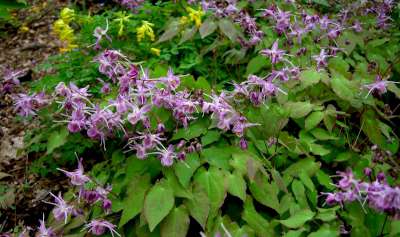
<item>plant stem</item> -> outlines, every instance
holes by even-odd
[[[385,219],[380,232],[380,236],[379,234],[380,237],[385,236],[383,234],[384,230],[388,217],[388,216],[386,213]]]

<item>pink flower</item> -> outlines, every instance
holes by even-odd
[[[74,171],[71,172],[63,170],[64,169],[56,168],[61,171],[65,174],[65,175],[69,177],[72,184],[77,186],[81,186],[85,184],[86,182],[90,181],[90,178],[85,175],[84,174],[84,169],[82,163],[82,157],[79,161],[78,159],[78,168]]]
[[[58,221],[64,219],[65,224],[67,223],[68,215],[72,213],[74,208],[73,206],[67,204],[65,200],[62,197],[60,192],[58,196],[56,196],[50,192],[50,195],[54,198],[55,202],[54,203],[48,202],[46,202],[46,203],[54,205],[55,207],[53,210],[53,214],[55,219]]]
[[[120,236],[120,235],[115,229],[116,226],[109,222],[105,220],[92,220],[92,221],[85,225],[84,229],[88,229],[88,231],[97,236],[102,235],[108,230],[111,234],[114,237],[114,233],[115,234],[118,236]]]
[[[274,64],[275,64],[281,61],[283,58],[285,51],[278,48],[278,40],[276,40],[273,44],[271,48],[272,49],[265,49],[260,52],[262,56],[263,55],[268,57],[271,59],[271,63]]]
[[[35,235],[35,237],[56,237],[56,235],[53,229],[49,227],[50,228],[46,228],[44,218],[44,214],[42,220],[39,220],[40,224],[39,228],[38,226],[38,231]]]

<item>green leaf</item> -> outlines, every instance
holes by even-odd
[[[176,208],[174,208],[161,225],[161,236],[164,237],[185,237],[188,231],[190,222],[189,216],[185,206],[181,205],[180,207]]]
[[[246,195],[246,183],[243,177],[239,172],[235,171],[235,172],[228,175],[228,180],[229,184],[228,188],[228,192],[234,196],[238,197],[239,198],[244,201],[245,201]]]
[[[309,143],[311,144],[308,144],[310,148],[310,151],[314,154],[321,156],[324,156],[330,153],[331,152],[328,148],[327,150],[324,146],[317,144],[313,143]]]
[[[173,191],[169,185],[165,182],[159,182],[151,188],[149,192],[146,196],[144,204],[144,214],[149,226],[150,231],[153,231],[158,224],[165,218],[174,206],[174,198]]]
[[[335,207],[331,208],[321,209],[323,208],[316,208],[318,209],[318,213],[316,217],[316,218],[321,220],[325,222],[328,222],[336,219],[337,218],[336,211],[340,208],[338,207]]]
[[[346,79],[343,75],[337,73],[332,77],[331,81],[331,85],[333,90],[339,98],[351,102],[353,101],[355,96],[359,90],[350,80]]]
[[[65,144],[67,140],[67,138],[69,134],[68,130],[65,128],[61,128],[60,130],[52,132],[49,136],[47,144],[47,149],[46,154],[51,154],[54,150],[55,149]]]
[[[185,30],[182,34],[182,37],[179,43],[180,44],[181,44],[193,38],[197,31],[197,27],[195,26],[191,27],[193,28],[189,28]]]
[[[304,229],[301,229],[297,230],[290,230],[282,237],[300,237],[304,231]]]
[[[304,117],[312,111],[313,107],[313,106],[310,102],[306,101],[307,102],[288,102],[285,104],[286,110],[287,108],[290,114],[290,117],[295,118],[300,118]]]
[[[276,183],[280,190],[285,192],[287,193],[288,191],[285,184],[283,179],[278,171],[274,169],[272,169],[271,172],[273,179]]]
[[[390,91],[395,94],[396,97],[400,99],[400,89],[393,83],[388,83],[387,88]]]
[[[234,24],[230,20],[226,19],[221,19],[218,23],[218,25],[222,33],[229,38],[232,42],[236,42],[238,35],[238,30],[236,29]]]
[[[248,166],[249,160],[252,160],[254,162],[251,154],[246,152],[237,152],[232,154],[232,158],[229,162],[231,166],[235,169],[235,171],[243,175],[248,173]]]
[[[331,132],[332,132],[334,125],[335,127],[336,119],[336,110],[334,106],[330,105],[328,105],[326,111],[325,109],[325,114],[323,119],[325,127]]]
[[[312,177],[319,169],[321,165],[319,162],[315,162],[314,158],[309,157],[309,158],[302,159],[288,167],[284,172],[285,175],[290,175],[297,178],[300,173],[300,171],[305,171],[309,177]]]
[[[343,58],[339,57],[334,57],[329,60],[329,69],[332,70],[332,69],[344,75],[346,75],[348,71],[350,66],[349,65]]]
[[[302,171],[300,171],[300,173],[299,177],[302,182],[306,187],[307,188],[312,192],[316,191],[314,184],[311,179],[307,174],[306,172]]]
[[[233,155],[237,149],[238,151],[238,148],[226,146],[221,147],[211,146],[211,147],[203,149],[201,152],[201,154],[205,159],[208,163],[219,168],[228,169],[230,168],[229,164],[229,160],[230,160],[232,153]]]
[[[376,144],[381,147],[384,146],[385,140],[381,132],[379,125],[378,121],[377,123],[378,118],[376,118],[374,111],[370,110],[366,110],[362,115],[361,118],[362,130],[373,144]]]
[[[315,127],[323,120],[325,113],[321,111],[316,111],[312,113],[305,119],[305,128],[307,131],[313,129]]]
[[[170,22],[170,23],[167,27],[165,31],[160,37],[156,44],[167,41],[171,39],[176,36],[179,32],[179,22],[178,20],[174,20]]]
[[[208,170],[201,168],[197,171],[194,178],[194,182],[202,187],[206,192],[209,198],[210,202],[211,212],[217,211],[222,205],[224,201],[226,194],[227,184],[227,180],[223,172],[219,169],[211,166]]]
[[[247,224],[251,227],[257,232],[259,236],[272,236],[271,229],[269,222],[261,215],[255,210],[252,199],[249,195],[245,200],[244,209],[242,215],[242,219],[247,222]]]
[[[330,5],[328,1],[329,0],[312,0],[312,2],[326,7],[330,7]]]
[[[332,135],[327,131],[321,128],[316,128],[310,131],[310,132],[313,136],[319,140],[323,140],[321,141],[328,140],[338,140],[338,137],[336,137]]]
[[[280,223],[289,228],[298,228],[302,226],[308,221],[312,219],[314,217],[315,213],[309,210],[300,210],[286,220],[280,220]]]
[[[270,184],[264,174],[261,174],[261,172],[258,172],[253,181],[250,181],[249,189],[254,198],[255,199],[260,203],[277,211],[278,211],[280,206],[278,197],[279,189],[275,182],[271,182]]]
[[[210,144],[219,140],[221,135],[220,131],[213,130],[209,130],[206,134],[207,135],[202,136],[201,139],[202,146],[205,146]]]
[[[166,179],[169,185],[172,189],[176,197],[187,198],[191,198],[191,195],[188,190],[183,187],[182,186],[179,182],[172,169],[167,169],[163,172],[164,174]]]
[[[307,236],[310,237],[335,237],[339,236],[339,234],[338,230],[333,230],[327,226],[322,226],[318,231],[313,232]]]
[[[246,115],[250,122],[260,124],[260,126],[256,126],[249,128],[255,136],[259,139],[265,140],[273,136],[277,136],[280,132],[280,130],[284,128],[288,121],[289,112],[280,106],[276,104],[272,104],[269,106],[251,107]],[[274,127],[269,125],[274,124]]]
[[[302,208],[308,208],[307,197],[306,199],[305,189],[303,183],[296,179],[294,180],[293,180],[291,188],[292,188],[292,191],[297,201],[297,202],[301,207]]]
[[[200,165],[200,162],[199,157],[197,153],[188,153],[186,157],[185,162],[177,162],[174,166],[175,173],[179,181],[182,185],[184,187],[188,187],[192,176],[197,169]]]
[[[206,133],[209,125],[209,120],[205,119],[200,119],[190,124],[188,128],[182,128],[177,131],[173,136],[171,139],[171,141],[182,139],[189,140],[200,136]]]
[[[204,92],[209,93],[211,91],[211,87],[208,81],[205,77],[199,76],[201,77],[198,77],[194,84],[195,85],[190,85],[194,88],[192,89],[198,89],[203,91]]]
[[[300,80],[302,83],[304,87],[308,87],[312,85],[317,84],[321,79],[321,74],[317,71],[314,69],[309,69],[301,72],[300,76]]]
[[[185,200],[184,204],[188,207],[190,214],[203,228],[204,229],[206,224],[210,209],[210,202],[207,193],[200,185],[196,184],[193,187],[192,199]]]
[[[123,202],[123,209],[121,218],[119,224],[119,228],[126,224],[129,220],[133,219],[136,215],[140,213],[143,207],[145,195],[146,191],[151,187],[150,179],[150,175],[147,174],[142,176],[135,176],[128,185],[127,190],[127,196]]]
[[[400,220],[393,220],[392,222],[391,220],[390,231],[390,236],[398,236],[400,233]]]
[[[0,8],[17,9],[23,8],[28,6],[26,5],[28,4],[17,1],[13,0],[2,0],[0,3]]]
[[[254,74],[258,72],[262,69],[270,66],[270,62],[264,57],[260,55],[257,56],[251,59],[247,65],[246,71],[246,75]]]
[[[330,190],[331,190],[335,187],[332,184],[333,182],[330,176],[323,171],[322,170],[318,170],[316,173],[316,177],[319,183]]]
[[[214,32],[217,28],[217,25],[212,18],[209,18],[203,22],[199,30],[201,38],[203,39]]]

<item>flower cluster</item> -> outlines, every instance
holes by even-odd
[[[238,39],[242,47],[250,47],[256,45],[261,41],[264,34],[258,27],[256,22],[256,18],[253,17],[248,13],[244,11],[240,11],[236,0],[226,0],[218,2],[216,1],[206,1],[202,0],[201,5],[204,11],[213,11],[214,15],[220,18],[226,18],[228,17],[239,24],[247,35],[248,39],[240,37]]]
[[[50,204],[54,206],[52,213],[55,220],[59,222],[63,221],[65,225],[70,221],[69,218],[80,216],[84,213],[84,209],[93,205],[98,202],[102,202],[102,206],[106,213],[111,209],[112,202],[107,197],[111,190],[110,186],[104,188],[98,185],[92,190],[86,188],[87,184],[93,183],[89,177],[85,175],[82,163],[82,158],[78,162],[78,168],[73,171],[67,171],[60,169],[70,180],[71,184],[75,187],[77,187],[78,193],[78,198],[70,201],[64,200],[60,192],[57,196],[52,193],[49,194],[54,198],[54,202],[49,202],[45,201],[45,203]],[[86,230],[92,234],[98,236],[103,234],[108,230],[113,237],[114,235],[120,236],[116,230],[115,231],[116,226],[106,220],[100,219],[93,219],[88,222],[82,230]],[[46,227],[45,219],[43,214],[43,219],[39,221],[39,226],[35,235],[35,236],[46,237],[52,237],[61,236],[62,233],[51,227]],[[29,236],[30,228],[26,228],[19,236]]]
[[[13,95],[13,99],[15,102],[14,106],[19,115],[26,117],[32,115],[36,115],[36,111],[49,103],[49,99],[47,99],[45,93],[41,92],[43,93],[35,93],[31,95],[21,93]]]
[[[127,8],[131,10],[135,10],[142,5],[145,1],[143,0],[114,0],[122,6]]]
[[[399,218],[400,216],[400,187],[392,187],[387,184],[385,176],[383,173],[379,173],[376,180],[371,183],[356,179],[351,171],[346,172],[338,172],[339,180],[336,185],[340,191],[333,193],[324,193],[326,196],[326,203],[329,205],[333,205],[338,203],[342,205],[347,202],[359,201],[363,206],[366,202],[372,208],[378,211],[385,212]],[[368,168],[364,171],[367,176],[371,175],[372,171]]]
[[[26,71],[27,70],[12,70],[9,68],[5,68],[3,74],[2,79],[0,82],[0,92],[5,93],[9,93],[13,91],[14,87],[18,86],[20,83],[19,78],[25,75]]]
[[[141,26],[136,28],[137,32],[137,41],[139,42],[143,41],[143,39],[147,36],[149,37],[152,42],[153,40],[154,42],[155,38],[154,32],[152,28],[154,25],[154,24],[147,21],[142,21],[142,25]]]
[[[100,42],[101,42],[103,38],[107,39],[111,44],[112,40],[107,34],[108,28],[109,28],[108,21],[108,19],[106,23],[106,28],[104,29],[100,27],[96,27],[93,33],[93,35],[96,39],[96,42],[94,44],[94,49],[96,50],[100,50],[101,48]]]
[[[248,123],[246,117],[243,116],[232,107],[228,102],[228,97],[222,92],[219,96],[215,95],[211,96],[212,102],[203,102],[202,109],[203,113],[212,113],[211,117],[216,119],[217,123],[217,127],[222,130],[226,131],[230,130],[238,136],[241,137],[244,135],[244,130],[248,127],[254,126],[257,124]]]
[[[387,80],[383,80],[381,76],[379,75],[377,75],[374,82],[370,84],[364,85],[364,89],[368,89],[368,92],[366,96],[367,97],[372,93],[376,92],[379,95],[381,95],[387,92],[387,86],[391,83],[395,84],[400,82],[389,81]]]
[[[53,25],[53,30],[54,32],[58,37],[62,43],[63,44],[61,48],[60,47],[60,52],[67,52],[77,47],[78,46],[74,43],[75,39],[74,32],[72,28],[70,27],[69,23],[74,19],[75,15],[74,10],[68,8],[64,8],[60,13],[60,19],[56,20]]]
[[[129,62],[126,57],[116,50],[106,50],[95,59],[99,64],[99,71],[113,81],[118,87],[118,94],[116,98],[111,100],[104,107],[92,102],[87,87],[81,89],[71,82],[68,86],[61,82],[55,89],[55,95],[66,118],[68,130],[73,133],[85,130],[89,138],[100,140],[104,146],[107,137],[112,136],[114,131],[122,131],[128,137],[130,149],[136,151],[138,158],[144,159],[150,154],[158,154],[163,165],[168,166],[173,165],[173,160],[185,155],[181,152],[177,152],[173,145],[163,146],[162,141],[167,139],[161,137],[163,130],[163,123],[158,123],[155,133],[150,133],[151,129],[149,114],[154,106],[170,110],[174,118],[185,127],[193,120],[200,104],[188,91],[177,91],[180,84],[180,78],[170,69],[165,77],[155,78],[150,78],[147,71],[139,72],[139,67]],[[145,132],[136,131],[136,135],[127,132],[127,127],[134,126],[138,129],[143,128]],[[101,91],[111,91],[111,86],[102,80],[103,85]]]
[[[204,13],[201,9],[197,10],[193,9],[194,8],[187,7],[186,10],[188,11],[189,15],[189,21],[194,22],[197,28],[198,27],[199,29],[200,25],[201,27],[202,21],[201,19],[204,14]]]

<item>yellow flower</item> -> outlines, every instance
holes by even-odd
[[[202,22],[201,23],[201,18],[204,14],[204,13],[201,9],[197,10],[197,11],[189,7],[186,8],[186,9],[189,13],[189,15],[190,21],[195,23],[196,27],[200,28],[199,27],[201,26]]]
[[[60,13],[60,19],[61,19],[67,24],[68,24],[74,19],[75,15],[75,13],[73,9],[65,8],[63,8]]]
[[[124,32],[125,21],[126,22],[130,21],[128,20],[134,15],[130,14],[126,14],[126,12],[118,12],[115,14],[119,17],[113,20],[119,23],[119,25],[118,36],[122,36]]]
[[[140,42],[147,36],[149,37],[151,41],[154,41],[155,39],[154,30],[153,32],[152,26],[154,26],[155,25],[147,21],[142,21],[142,26],[138,27],[137,28],[137,41]]]
[[[160,56],[160,54],[161,50],[157,48],[152,48],[150,49],[152,53],[158,56]]]
[[[64,45],[60,48],[60,52],[66,52],[71,50],[74,48],[78,47],[74,42],[75,38],[73,29],[62,19],[57,19],[53,24],[53,30],[62,43]]]
[[[187,24],[189,20],[188,21],[188,17],[184,16],[183,15],[180,19],[180,24],[183,25]]]
[[[69,43],[67,41],[67,44],[65,46],[60,48],[59,51],[62,53],[71,51],[73,49],[78,47],[78,45]]]
[[[30,30],[29,27],[25,26],[27,25],[23,25],[18,29],[22,32],[28,32]]]

